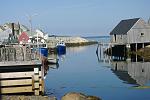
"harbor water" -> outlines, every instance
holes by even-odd
[[[112,57],[108,57],[105,55],[100,54],[96,54],[97,44],[94,45],[86,46],[75,47],[71,47],[66,49],[66,54],[64,55],[60,55],[58,56],[59,60],[59,66],[56,67],[56,65],[52,65],[50,66],[54,68],[50,68],[46,76],[45,81],[45,94],[49,96],[55,96],[59,99],[65,94],[69,92],[79,92],[84,93],[90,95],[94,95],[100,97],[104,100],[150,100],[150,64],[149,62],[145,62],[140,60],[140,62],[136,61],[132,61],[131,58],[127,59],[119,59],[119,61],[115,60],[112,59]]]

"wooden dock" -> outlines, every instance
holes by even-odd
[[[0,85],[1,89],[0,90],[0,94],[24,93],[35,93],[33,94],[38,95],[44,93],[44,75],[42,65],[40,62],[41,61],[34,60],[36,61],[30,61],[14,62],[11,61],[6,63],[7,62],[0,62]]]
[[[46,59],[40,56],[35,52],[31,52],[31,50],[29,47],[23,46],[10,46],[8,47],[4,47],[0,48],[0,94],[11,94],[30,93],[36,95],[40,95],[44,93],[44,77],[46,70],[45,63]]]

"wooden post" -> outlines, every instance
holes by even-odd
[[[124,45],[124,58],[126,55],[126,45]]]
[[[145,46],[144,42],[142,45],[142,48],[146,47]],[[143,57],[143,61],[144,63],[144,59]],[[145,50],[145,49],[144,48],[144,50]]]
[[[4,61],[8,60],[7,59],[6,50],[6,48],[4,48],[4,55],[5,55],[4,59],[5,57]]]
[[[137,53],[137,48],[138,44],[136,42],[135,47]]]
[[[100,60],[101,58],[101,52],[102,44],[100,44]]]
[[[2,61],[2,54],[1,51],[2,53],[2,48],[0,48],[0,61]]]
[[[22,60],[25,61],[26,57],[25,59],[25,52],[26,54],[25,49],[24,47],[19,48],[21,49],[22,56]]]
[[[44,69],[45,71],[44,66],[42,63],[41,70],[41,89],[40,92],[41,90],[43,95],[44,93]]]
[[[142,47],[143,49],[145,46],[143,42]]]
[[[34,69],[34,75],[33,79],[34,81],[33,80],[34,84],[33,82],[34,89],[34,93],[35,95],[39,95],[39,91],[40,93],[39,88],[40,90],[39,81],[39,69],[40,68],[36,67]]]
[[[14,61],[18,60],[16,58],[16,49],[14,47]]]
[[[110,54],[112,57],[112,45],[110,43]]]

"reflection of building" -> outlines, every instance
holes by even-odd
[[[138,84],[143,85],[149,81],[150,79],[150,69],[149,65],[150,67],[150,62],[142,62],[144,63],[140,62],[136,62],[132,63],[129,63],[128,66],[128,72],[130,76],[134,79],[135,79]]]
[[[134,84],[145,85],[150,79],[150,62],[137,62],[121,61],[112,61],[112,70],[118,77],[120,79],[130,84]]]

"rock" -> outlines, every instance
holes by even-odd
[[[102,100],[98,97],[94,96],[88,96],[84,94],[75,92],[72,92],[65,94],[62,98],[61,100]]]
[[[99,98],[100,97],[92,96],[87,96],[87,100],[103,100]]]
[[[56,97],[40,96],[30,96],[18,95],[14,96],[16,95],[2,95],[0,98],[0,100],[57,100]]]

